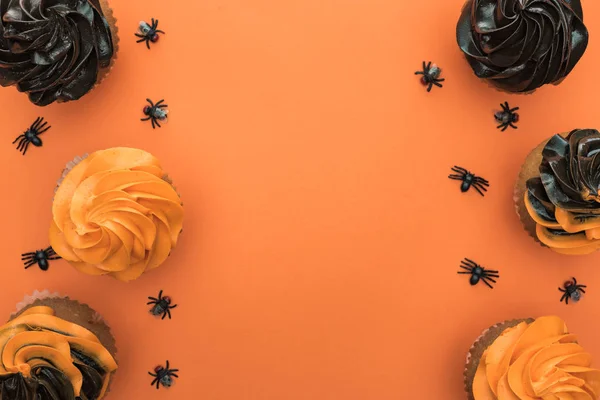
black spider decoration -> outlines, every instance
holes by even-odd
[[[146,105],[143,109],[143,113],[148,117],[142,118],[141,121],[151,120],[152,126],[154,130],[156,125],[160,128],[161,126],[159,121],[166,121],[167,119],[168,110],[164,110],[169,105],[163,104],[164,100],[162,99],[155,104],[149,99],[146,99],[150,105]]]
[[[562,303],[563,299],[567,305],[570,297],[573,302],[578,302],[581,298],[581,293],[585,293],[584,287],[585,288],[588,286],[577,284],[577,279],[573,277],[571,281],[566,281],[563,286],[563,288],[558,288],[559,291],[563,293],[563,294],[560,300]]]
[[[170,310],[177,307],[177,304],[171,305],[172,299],[168,296],[162,297],[163,290],[160,290],[159,295],[158,293],[158,298],[152,297],[148,297],[149,301],[146,305],[154,304],[150,311],[151,315],[158,316],[162,314],[162,320],[167,316],[171,319],[171,314]]]
[[[505,131],[509,126],[515,129],[519,128],[513,124],[519,122],[519,114],[515,112],[520,109],[519,107],[515,107],[511,109],[507,101],[503,104],[500,104],[502,111],[495,112],[495,118],[497,122],[500,122],[500,125],[497,126],[498,129],[501,129],[501,131]]]
[[[461,274],[470,274],[470,285],[476,285],[481,280],[489,287],[493,289],[493,287],[490,281],[495,284],[496,282],[495,278],[499,278],[499,271],[495,270],[487,270],[475,262],[465,257],[465,259],[461,261],[460,269],[461,268],[468,271],[460,271],[456,273]]]
[[[15,139],[12,143],[13,144],[19,141],[17,148],[18,151],[22,152],[23,155],[25,155],[30,143],[37,147],[41,147],[43,143],[39,136],[51,128],[51,126],[45,126],[49,123],[44,122],[44,118],[38,117],[30,127],[22,134]]]
[[[150,42],[155,43],[160,39],[159,33],[165,34],[165,32],[157,29],[159,21],[152,18],[150,24],[144,21],[140,21],[139,26],[139,32],[134,35],[142,39],[137,40],[136,43],[140,43],[145,41],[148,49],[150,49]]]
[[[427,92],[431,91],[433,84],[441,88],[444,86],[439,82],[442,82],[446,79],[438,79],[442,71],[437,65],[430,62],[426,64],[424,60],[422,66],[422,71],[416,71],[414,75],[423,75],[421,78],[421,83],[425,86],[427,86]]]
[[[52,247],[48,247],[48,248],[22,254],[22,261],[24,262],[25,270],[37,263],[40,269],[44,271],[48,271],[49,265],[48,260],[57,260],[62,258],[56,254]]]
[[[461,188],[461,192],[467,192],[472,186],[480,195],[484,196],[483,192],[487,192],[487,187],[489,187],[489,182],[483,178],[479,177],[463,168],[458,166],[455,166],[451,168],[457,174],[451,174],[447,177],[450,179],[462,181]]]
[[[151,386],[156,385],[156,389],[159,389],[161,385],[167,388],[171,386],[174,382],[172,377],[179,378],[179,376],[175,373],[179,371],[178,369],[169,369],[169,362],[167,359],[165,368],[160,365],[155,368],[154,371],[156,373],[148,372],[151,376],[155,377],[153,381],[151,382]]]

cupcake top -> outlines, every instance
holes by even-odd
[[[36,105],[44,106],[56,101],[63,102],[78,99],[87,93],[96,83],[100,69],[108,67],[114,52],[110,28],[104,16],[98,0],[0,0],[0,86],[17,85],[18,91],[27,92],[31,101]]]
[[[528,92],[548,83],[558,83],[570,73],[585,51],[588,41],[588,32],[583,22],[583,15],[580,0],[468,0],[457,24],[457,41],[477,77],[487,79],[498,88],[510,92]]]
[[[57,317],[52,307],[42,306],[29,308],[0,328],[0,347],[1,351],[0,376],[0,400],[58,400],[97,399],[103,398],[108,386],[112,374],[118,367],[113,357],[92,332],[78,325]]]
[[[540,317],[531,323],[525,321],[504,330],[484,352],[479,362],[473,383],[472,390],[475,400],[492,400],[571,399],[592,400],[597,399],[600,394],[600,371],[590,368],[592,358],[576,341],[575,335],[570,334],[563,320],[556,316]]]
[[[527,190],[525,194],[525,203],[528,213],[536,223],[536,233],[540,241],[556,251],[567,254],[587,254],[600,248],[600,194],[600,133],[594,129],[576,129],[569,133],[566,138],[556,135],[549,140],[542,152],[542,160],[539,170],[541,175],[527,180]]]
[[[92,153],[68,172],[56,192],[52,208],[53,216],[50,231],[50,243],[56,253],[82,272],[92,275],[110,275],[122,281],[128,281],[138,278],[141,274],[162,264],[176,245],[183,223],[183,207],[178,194],[168,180],[158,160],[150,154],[142,150],[127,148],[113,148]]]

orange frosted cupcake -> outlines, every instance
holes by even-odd
[[[115,342],[108,327],[90,307],[72,300],[45,292],[37,292],[28,300],[21,304],[16,314],[4,325],[0,328],[0,398],[14,400],[48,400],[103,399],[108,392],[110,383],[118,365],[114,358],[116,351]]]
[[[93,153],[84,159],[78,158],[69,164],[57,188],[52,208],[53,216],[50,231],[50,243],[56,253],[66,260],[81,272],[92,275],[110,275],[121,281],[130,281],[159,266],[165,261],[177,243],[183,222],[183,207],[179,196],[156,158],[143,150],[128,148],[113,148]]]
[[[555,316],[547,316],[534,319],[508,321],[495,325],[483,332],[473,345],[468,353],[465,374],[465,388],[468,400],[595,400],[600,394],[600,371],[591,367],[591,356],[577,343],[576,336],[569,332],[563,320]]]
[[[527,231],[542,244],[561,254],[589,254],[600,248],[600,154],[600,132],[594,129],[576,129],[565,135],[556,135],[533,150],[523,164],[515,190],[515,199],[518,213]]]

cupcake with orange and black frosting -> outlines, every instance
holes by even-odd
[[[163,264],[176,244],[182,230],[184,211],[179,195],[157,158],[145,151],[131,148],[112,148],[95,152],[84,158],[79,157],[67,165],[56,191],[52,208],[53,217],[50,229],[50,243],[56,253],[80,271],[90,275],[109,275],[121,281],[130,281]]]
[[[117,367],[115,359],[116,349],[115,342],[108,327],[93,309],[87,306],[67,298],[45,292],[37,292],[18,305],[18,310],[7,323],[0,327],[0,400],[101,400],[108,393],[110,384]]]
[[[515,198],[517,211],[527,231],[540,243],[561,254],[589,254],[600,248],[600,132],[594,129],[576,129],[567,134],[554,136],[540,145],[530,153],[522,167],[515,189]]]
[[[79,99],[100,83],[110,70],[117,52],[118,40],[115,18],[106,0],[0,0],[0,85],[5,86],[15,85],[19,91],[27,93],[31,102],[39,106],[45,106],[55,102],[65,102]]]
[[[486,329],[469,350],[464,375],[467,400],[596,400],[600,395],[600,371],[591,367],[592,362],[591,357],[577,341],[577,337],[568,330],[564,321],[557,316],[548,316],[535,319],[515,320],[498,324]]]

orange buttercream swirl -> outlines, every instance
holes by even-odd
[[[78,399],[102,399],[107,389],[112,374],[118,367],[113,357],[92,332],[78,325],[56,317],[53,308],[44,306],[37,306],[29,309],[0,328],[0,399],[24,400],[29,399],[53,400]]]
[[[596,400],[600,392],[600,371],[590,368],[592,358],[576,341],[576,337],[568,332],[565,322],[556,316],[541,317],[531,323],[523,322],[504,331],[483,354],[478,366],[473,383],[473,393],[475,400]]]
[[[77,165],[67,174],[56,192],[52,209],[53,215],[50,231],[50,243],[58,255],[65,259],[81,272],[93,275],[108,274],[122,281],[128,281],[138,278],[141,274],[162,264],[176,245],[183,223],[183,208],[178,194],[166,179],[166,175],[156,158],[143,150],[127,148],[113,148],[91,154]]]
[[[565,138],[557,134],[549,140],[542,152],[542,161],[539,168],[540,176],[528,180],[524,198],[527,211],[536,224],[536,235],[541,242],[557,252],[565,254],[588,254],[600,248],[600,132],[594,129],[576,129]]]

